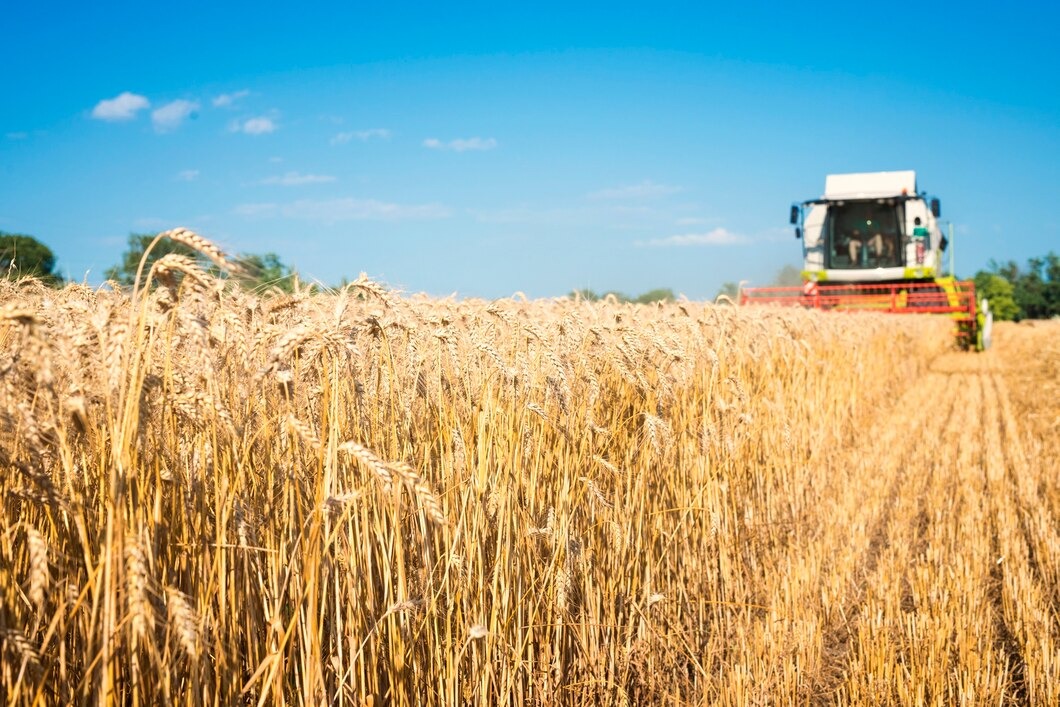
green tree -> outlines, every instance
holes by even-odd
[[[1030,258],[1025,269],[1021,269],[1013,260],[1000,265],[995,261],[989,262],[989,272],[1002,278],[1012,285],[1012,298],[1018,310],[1013,319],[1036,319],[1060,316],[1060,256],[1051,251],[1044,257]]]
[[[123,254],[121,262],[105,271],[105,277],[126,286],[130,286],[134,284],[138,268],[146,250],[157,234],[131,233],[128,238],[127,249]],[[143,268],[143,277],[146,277],[155,261],[168,254],[176,254],[188,257],[204,265],[209,262],[201,254],[188,246],[168,238],[163,238],[151,250]]]
[[[1045,257],[1045,270],[1044,274],[1046,282],[1045,289],[1045,295],[1046,299],[1049,304],[1048,316],[1055,317],[1060,316],[1060,256],[1053,252],[1049,252]]]
[[[726,281],[721,286],[715,296],[715,299],[723,295],[735,301],[738,297],[739,293],[739,286],[736,282]]]
[[[590,288],[581,288],[573,290],[570,294],[570,297],[592,302],[600,300],[600,295]]]
[[[49,247],[29,235],[8,233],[0,231],[0,277],[35,277],[52,286],[62,286],[63,278],[55,271],[56,257]]]
[[[773,285],[783,287],[800,286],[803,282],[801,270],[795,266],[789,264],[782,267],[777,273],[774,278]]]
[[[243,254],[236,259],[243,269],[243,273],[236,276],[238,280],[244,287],[257,290],[277,287],[286,292],[293,292],[297,275],[291,267],[282,262],[277,254],[270,252],[263,254]]]
[[[235,261],[242,266],[242,272],[233,273],[233,279],[245,288],[257,290],[275,286],[287,292],[293,291],[296,274],[292,268],[281,261],[277,254],[271,252],[263,254],[241,254]],[[105,271],[105,277],[126,286],[134,284],[137,271],[148,247],[155,238],[156,234],[131,233],[128,238],[127,249],[123,254],[121,262]],[[162,238],[151,250],[144,264],[142,277],[146,277],[152,265],[163,256],[170,254],[182,255],[195,261],[204,269],[214,274],[219,274],[209,259],[191,247],[168,238]]]
[[[1023,284],[1028,302],[1024,312],[1028,318],[1041,319],[1060,316],[1060,257],[1051,252],[1043,257],[1029,259],[1027,271],[1023,279]]]
[[[577,289],[572,291],[569,296],[573,297],[577,296],[584,300],[591,301],[599,301],[613,295],[618,301],[623,303],[631,301],[629,296],[617,290],[608,290],[601,294],[588,288]]]
[[[1049,304],[1046,298],[1045,282],[1042,276],[1042,269],[1045,262],[1040,258],[1029,258],[1027,271],[1022,273],[1015,283],[1016,293],[1024,318],[1036,319],[1048,317]]]
[[[1014,297],[1015,288],[1011,282],[1001,275],[985,271],[979,271],[974,278],[977,296],[988,300],[990,309],[995,320],[1012,320],[1017,318],[1020,313],[1020,309]]]
[[[618,302],[625,303],[632,302],[642,304],[649,304],[659,302],[671,302],[676,300],[676,296],[672,288],[655,288],[632,298],[621,291],[609,290],[601,294],[589,288],[575,289],[570,293],[570,297],[576,297],[588,301],[598,301],[613,296]]]
[[[676,300],[676,296],[671,288],[657,288],[648,291],[636,297],[633,301],[642,304],[648,304],[662,301],[665,302],[671,302]]]

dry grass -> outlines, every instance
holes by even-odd
[[[1057,324],[997,328],[998,350],[985,355],[951,353],[947,323],[931,318],[742,309],[685,302],[662,306],[556,301],[459,301],[403,297],[363,277],[340,292],[248,295],[172,257],[146,273],[137,296],[73,285],[57,293],[32,281],[0,282],[0,509],[0,690],[12,703],[397,704],[1055,704],[1060,696],[1060,565],[1057,407],[1035,394],[1058,380]],[[176,233],[223,268],[232,263],[195,234]]]

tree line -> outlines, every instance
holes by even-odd
[[[1044,319],[1060,316],[1060,256],[1050,251],[1046,256],[1030,258],[1022,269],[1014,260],[1001,264],[991,260],[987,270],[978,271],[974,277],[977,295],[988,300],[995,319],[1002,320]]]
[[[1042,319],[1060,316],[1060,256],[1051,252],[1042,257],[1030,258],[1024,268],[1013,261],[1002,263],[990,261],[988,269],[977,272],[974,279],[978,296],[987,298],[996,320]],[[57,269],[57,258],[49,247],[32,236],[0,231],[0,278],[35,277],[52,286],[61,287],[65,281]],[[276,287],[288,292],[293,290],[298,276],[294,269],[282,261],[276,253],[268,252],[263,254],[243,253],[236,258],[243,270],[232,277],[249,289]],[[155,234],[131,233],[121,261],[105,271],[105,277],[126,286],[132,285],[144,254]],[[618,291],[611,291],[601,294],[589,289],[574,290],[570,295],[593,301],[612,295],[622,302],[650,303],[660,301],[673,301],[677,298],[671,288],[657,288],[636,296],[630,296]],[[145,273],[158,258],[172,253],[190,258],[209,271],[213,267],[198,251],[170,239],[162,239],[149,253],[144,265]],[[801,283],[800,270],[789,265],[781,269],[774,278],[773,285],[797,285]],[[736,299],[738,287],[737,283],[725,282],[717,294]]]
[[[631,296],[616,290],[610,290],[601,294],[589,288],[572,290],[571,297],[588,301],[597,301],[612,297],[623,303],[629,302],[643,304],[649,304],[659,302],[671,302],[676,301],[676,295],[671,288],[656,288],[635,296]]]
[[[49,247],[32,236],[0,231],[0,277],[11,278],[34,277],[51,286],[60,287],[66,282],[57,269],[57,258]],[[207,270],[213,270],[212,264],[199,252],[182,243],[166,238],[159,241],[143,259],[149,245],[155,238],[155,234],[132,233],[128,238],[127,247],[120,262],[107,269],[104,274],[106,278],[125,286],[133,286],[141,260],[145,260],[143,272],[147,273],[156,260],[168,254],[181,255],[194,261]],[[235,258],[242,270],[230,277],[249,289],[276,287],[289,292],[294,289],[297,273],[274,253],[243,253]]]

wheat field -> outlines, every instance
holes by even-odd
[[[923,316],[854,315],[682,302],[660,305],[513,298],[491,302],[404,296],[364,277],[339,291],[245,292],[176,255],[157,262],[133,292],[71,284],[57,292],[32,280],[0,281],[0,583],[1,691],[9,704],[480,705],[1052,705],[1060,702],[1060,322],[996,326],[994,349],[984,354],[956,352],[947,320]],[[220,268],[233,265],[207,242],[194,244]]]

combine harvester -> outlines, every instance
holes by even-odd
[[[802,287],[774,287],[740,288],[739,304],[773,304],[832,310],[946,315],[954,320],[958,344],[967,349],[985,350],[990,344],[992,318],[986,300],[977,301],[973,282],[956,280],[953,275],[941,276],[942,254],[948,243],[939,227],[940,201],[917,191],[915,171],[827,175],[824,196],[791,206],[791,223],[796,225],[795,236],[803,239],[804,266]]]

